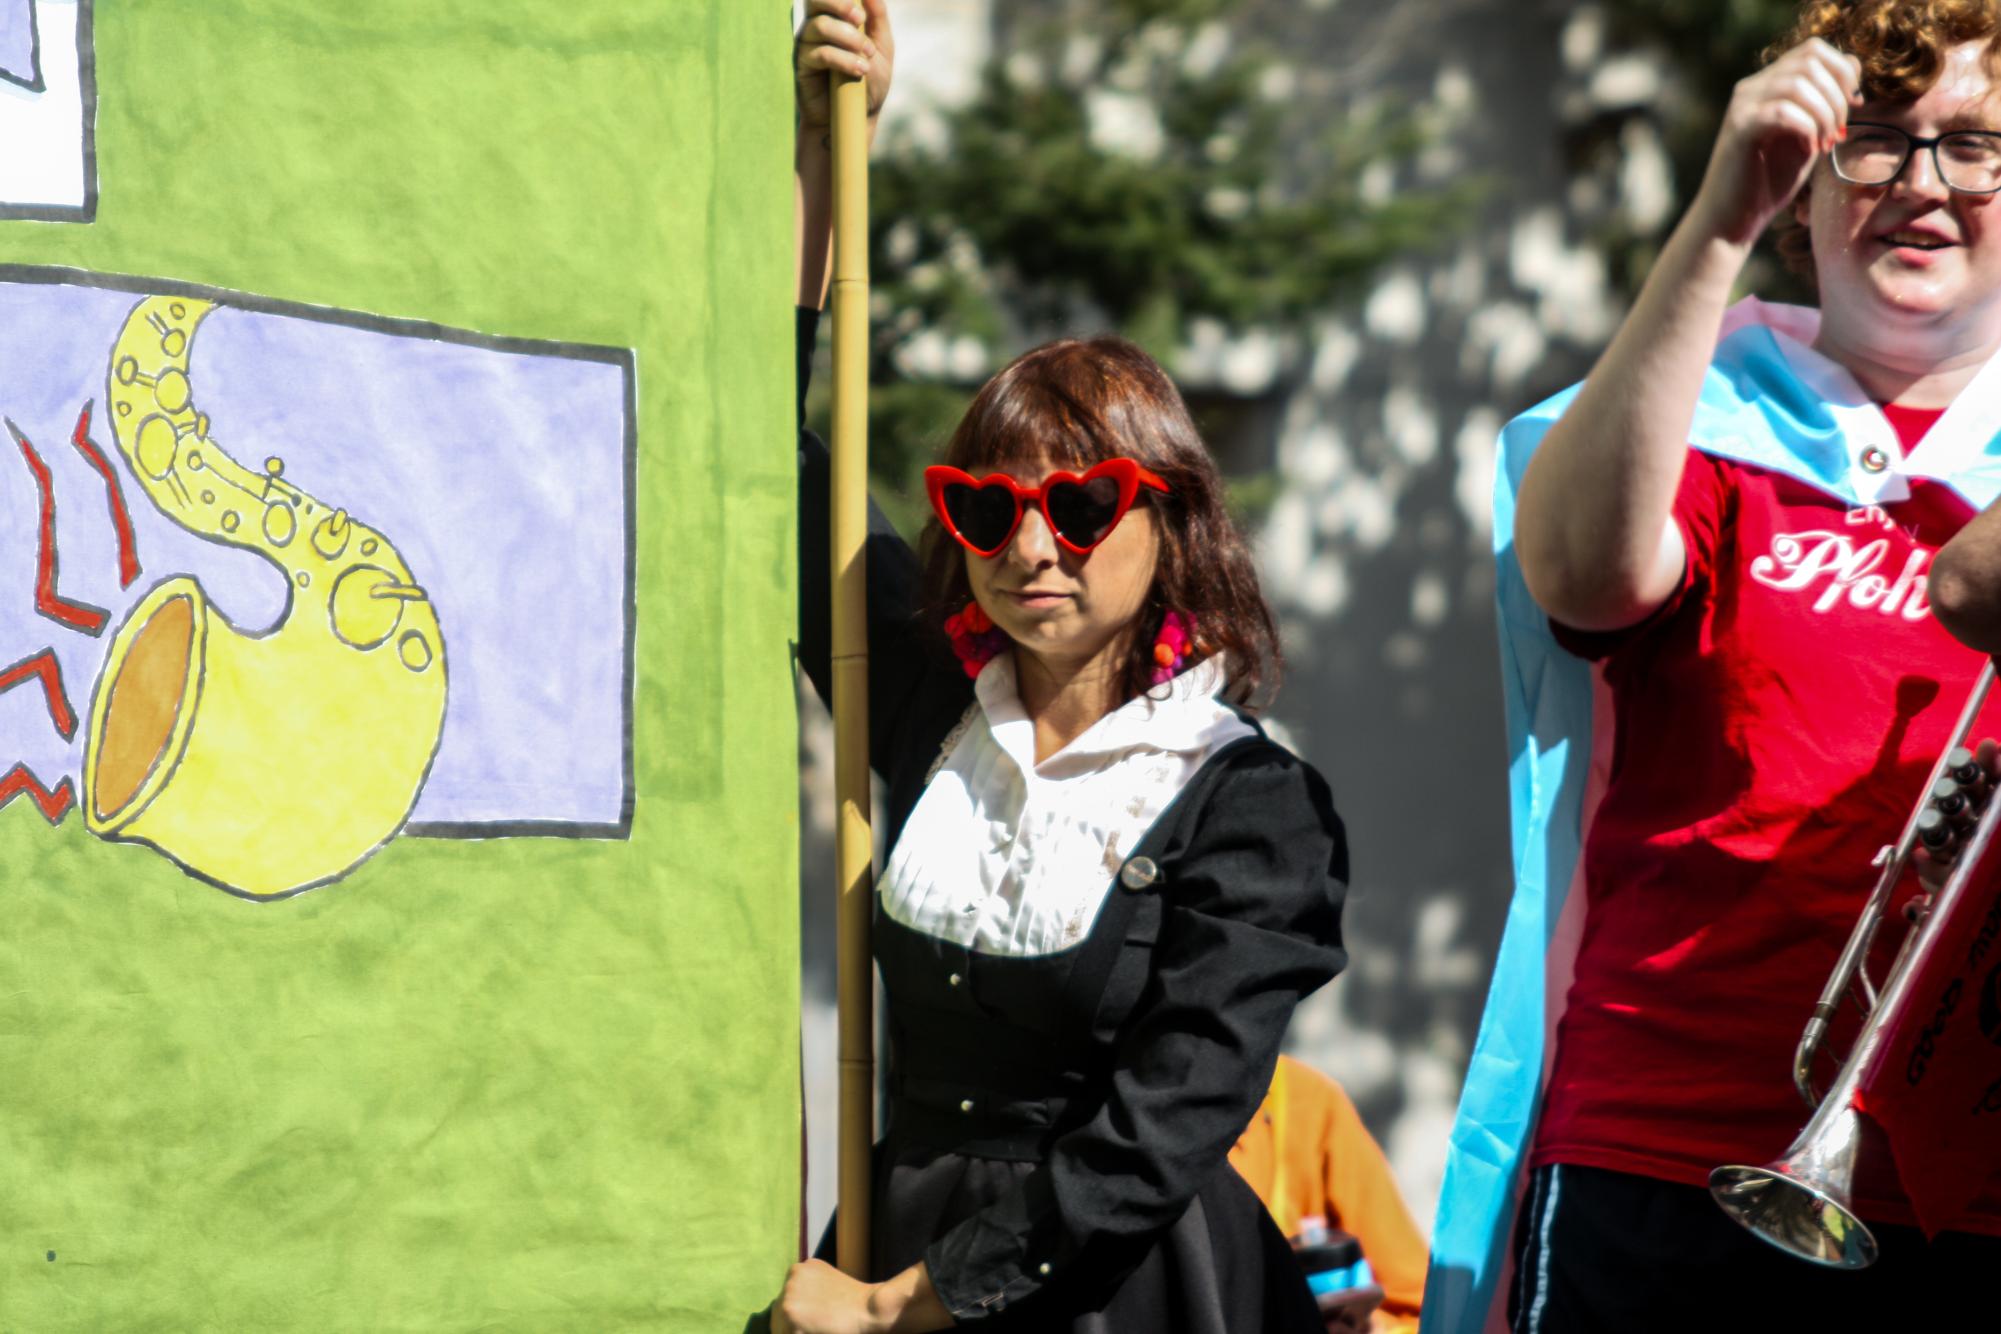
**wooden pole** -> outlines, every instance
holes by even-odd
[[[868,257],[867,92],[864,80],[833,74],[832,141],[834,188],[832,483],[832,667],[837,815],[839,1096],[839,1138],[837,1264],[852,1277],[867,1278],[869,1262],[871,1174],[875,1092],[873,976],[870,936],[872,887],[865,553],[867,522]]]

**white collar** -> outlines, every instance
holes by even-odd
[[[1065,747],[1038,765],[1034,757],[1034,726],[1020,700],[1013,652],[997,653],[982,670],[975,683],[975,693],[994,740],[1024,773],[1056,778],[1076,767],[1096,768],[1104,757],[1141,749],[1175,753],[1195,752],[1213,744],[1221,731],[1240,721],[1234,711],[1215,697],[1227,682],[1220,654],[1201,661],[1166,684],[1134,698],[1104,715]]]
[[[1990,358],[1948,406],[1908,456],[1882,410],[1847,368],[1811,347],[1819,332],[1820,314],[1816,309],[1766,302],[1750,296],[1733,305],[1725,316],[1723,335],[1749,325],[1766,326],[1796,377],[1822,399],[1846,441],[1851,481],[1859,498],[1868,503],[1894,503],[1908,498],[1908,478],[1919,476],[1948,482],[1980,456],[1995,436],[1994,423],[2001,410],[2001,355]],[[1860,465],[1862,454],[1872,448],[1881,450],[1891,466],[1873,474]]]

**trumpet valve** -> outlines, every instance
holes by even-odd
[[[1980,762],[1973,751],[1963,746],[1956,746],[1949,751],[1946,762],[1946,775],[1966,787],[1984,789],[1992,785],[1992,776]]]
[[[1916,825],[1918,841],[1937,860],[1948,860],[1957,841],[1957,832],[1947,814],[1934,807],[1928,807],[1919,814]]]
[[[1930,803],[1931,808],[1951,821],[1957,823],[1971,814],[1971,804],[1967,792],[1958,781],[1950,777],[1943,777],[1933,786]]]

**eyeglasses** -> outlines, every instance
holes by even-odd
[[[1894,126],[1850,121],[1846,137],[1833,149],[1832,164],[1837,177],[1852,184],[1870,187],[1887,185],[1898,177],[1915,150],[1929,149],[1938,178],[1953,191],[1982,196],[2001,190],[2001,133],[1982,131],[1957,131],[1924,139]]]
[[[957,468],[941,465],[927,468],[924,475],[931,504],[944,529],[969,550],[983,557],[995,557],[1005,548],[1019,526],[1025,505],[1038,505],[1058,542],[1072,553],[1084,554],[1106,539],[1133,504],[1142,486],[1165,494],[1170,490],[1164,481],[1128,457],[1102,461],[1081,474],[1062,471],[1050,473],[1039,487],[1026,487],[1002,472],[977,479]]]

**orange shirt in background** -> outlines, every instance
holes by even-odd
[[[1373,1319],[1376,1334],[1411,1334],[1416,1330],[1429,1250],[1401,1197],[1385,1157],[1339,1084],[1308,1066],[1281,1055],[1267,1098],[1229,1155],[1230,1162],[1265,1203],[1286,1236],[1297,1234],[1301,1219],[1320,1215],[1329,1226],[1354,1236],[1386,1297]]]

